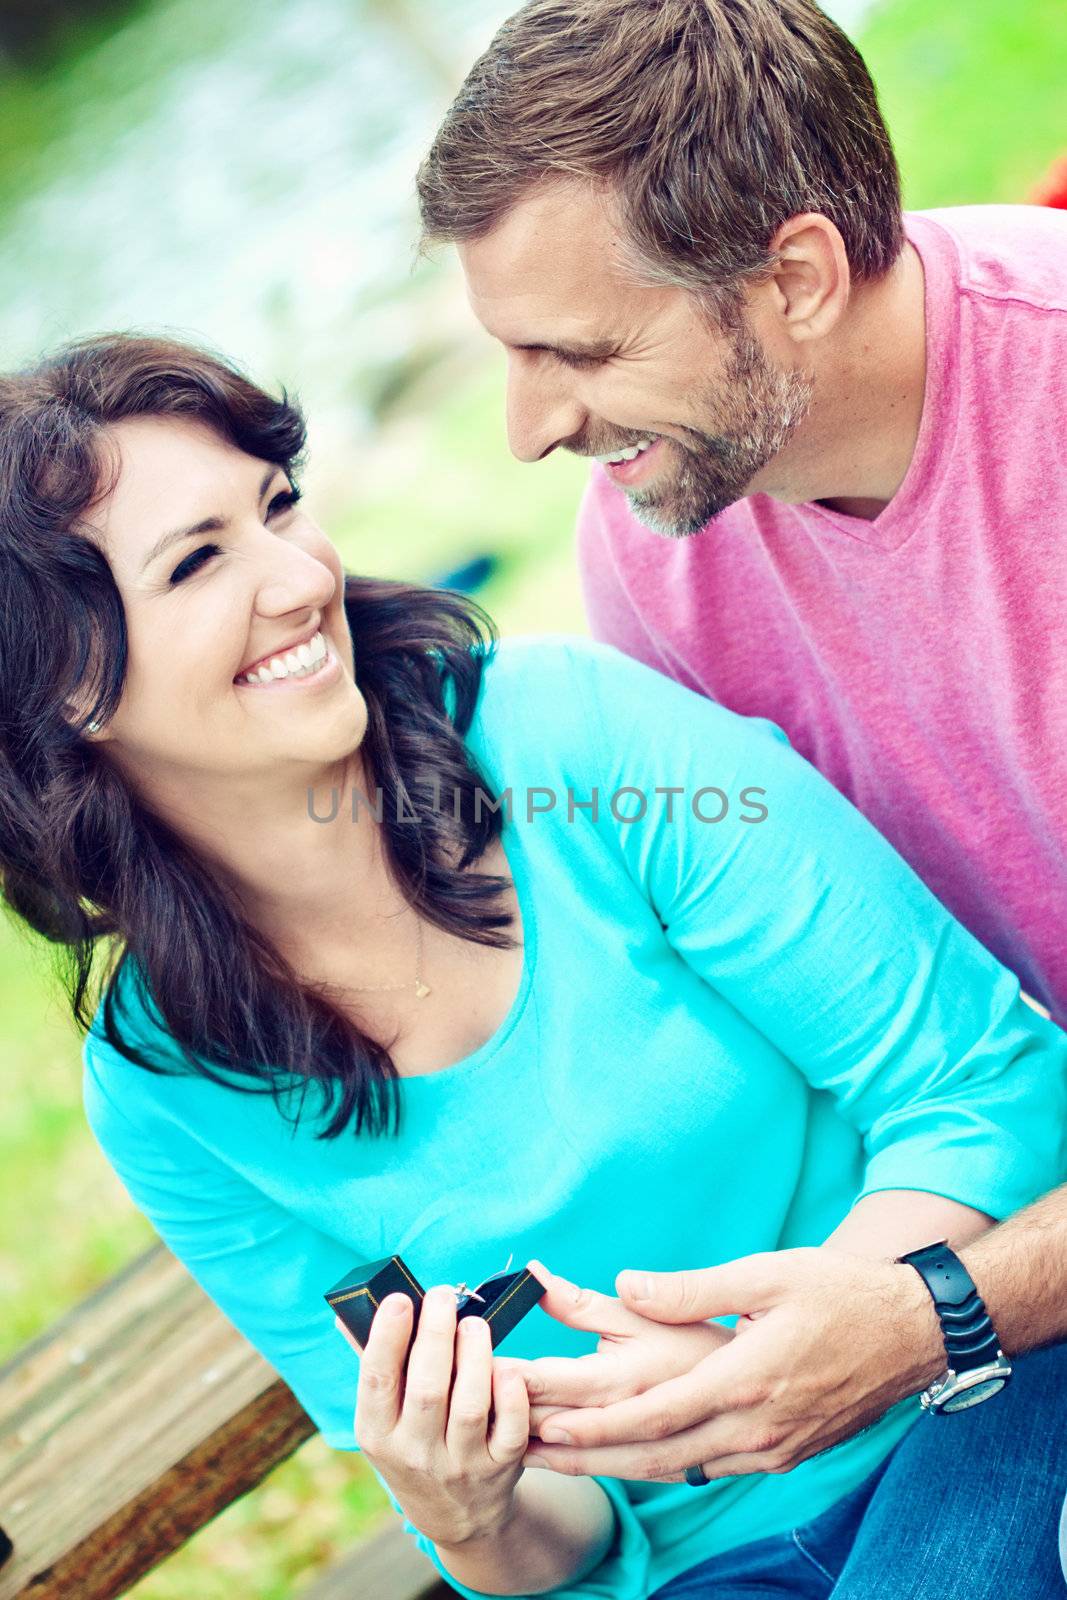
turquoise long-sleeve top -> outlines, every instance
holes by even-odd
[[[474,1281],[536,1255],[565,1277],[609,1294],[622,1266],[667,1270],[719,1263],[750,1252],[821,1243],[861,1195],[898,1188],[936,1192],[1000,1218],[1067,1178],[1067,1036],[1021,1001],[1018,981],[954,920],[871,825],[767,721],[741,717],[602,644],[561,637],[505,640],[488,663],[468,746],[497,792],[513,796],[502,838],[521,908],[525,966],[509,1013],[483,1047],[454,1065],[403,1079],[400,1136],[314,1138],[325,1119],[308,1097],[296,1133],[271,1099],[196,1076],[157,1076],[129,1063],[98,1036],[99,1012],[85,1043],[84,1103],[96,1139],[131,1198],[224,1313],[278,1371],[335,1449],[352,1450],[359,1359],[337,1330],[323,1293],[354,1266],[399,1252],[422,1283]],[[617,1517],[613,1546],[587,1577],[552,1593],[587,1600],[638,1600],[709,1555],[814,1517],[867,1475],[921,1414],[908,1400],[871,1429],[785,1474],[722,1479],[707,1487],[599,1478]],[[536,1307],[505,1340],[502,1353],[525,1357],[589,1352],[596,1336],[565,1328]],[[177,1052],[158,1012],[143,1007],[135,1028],[161,1062]],[[442,1571],[432,1544],[405,1522]]]

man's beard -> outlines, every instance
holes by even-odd
[[[730,354],[722,380],[707,397],[708,419],[715,431],[683,428],[687,441],[665,440],[666,449],[675,448],[682,458],[679,471],[646,488],[626,492],[634,516],[655,532],[678,539],[694,534],[722,510],[744,497],[753,478],[780,452],[810,408],[815,381],[809,373],[783,371],[768,360],[760,344],[745,327],[732,331]]]

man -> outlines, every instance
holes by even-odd
[[[1067,1021],[1067,450],[1067,215],[1034,207],[974,207],[902,216],[897,168],[866,67],[845,36],[808,0],[530,0],[469,73],[418,175],[425,240],[457,242],[475,315],[508,352],[508,432],[514,454],[533,462],[560,448],[598,458],[581,511],[578,550],[593,633],[745,714],[768,716],[886,834],[935,892],[1062,1025]],[[554,1418],[569,1443],[531,1452],[557,1470],[651,1477],[740,1452],[781,1471],[855,1431],[913,1388],[916,1358],[944,1370],[943,1325],[900,1253],[916,1244],[906,1197],[886,1196],[879,1227],[836,1251],[794,1251],[666,1277],[621,1273],[617,1289],[628,1306],[665,1322],[749,1312],[738,1340],[683,1379]],[[959,1249],[1008,1354],[1067,1337],[1067,1188]],[[581,1390],[555,1375],[541,1393],[546,1406],[579,1405]],[[599,1328],[610,1313],[588,1296],[575,1325]]]

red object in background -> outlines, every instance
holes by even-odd
[[[1044,176],[1026,198],[1029,203],[1067,209],[1067,153],[1055,160]]]

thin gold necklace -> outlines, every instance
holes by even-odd
[[[422,999],[431,993],[431,987],[422,980],[421,969],[423,938],[421,921],[417,920],[415,972],[414,979],[400,983],[365,985],[349,985],[355,992],[383,992],[405,990],[413,986],[415,998]]]

